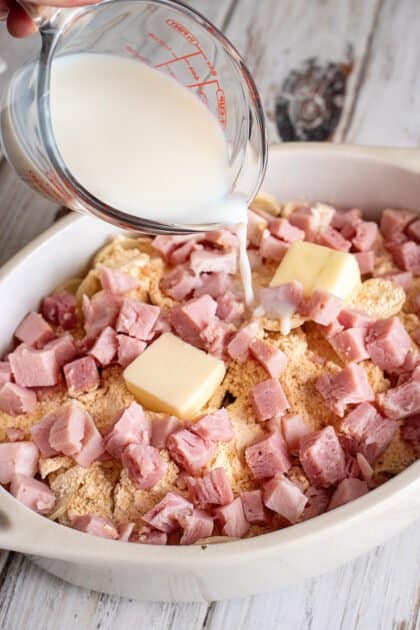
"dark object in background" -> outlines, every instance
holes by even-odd
[[[280,137],[285,141],[322,141],[329,140],[337,127],[342,111],[346,89],[347,78],[352,69],[351,64],[332,62],[322,64],[313,57],[304,61],[300,69],[291,71],[284,81],[280,92],[276,99],[275,112],[276,123]]]

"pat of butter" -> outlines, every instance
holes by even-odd
[[[271,281],[270,286],[275,286],[294,281],[302,283],[305,296],[309,296],[317,289],[326,291],[344,300],[361,284],[360,270],[356,259],[354,255],[304,241],[295,241],[288,249]]]
[[[133,393],[137,401],[150,410],[172,414],[185,419],[192,418],[198,414],[201,409],[208,401],[225,376],[225,366],[224,362],[190,345],[171,333],[164,333],[125,369],[123,375],[127,388]]]

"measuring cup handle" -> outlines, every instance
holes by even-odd
[[[39,28],[50,21],[59,13],[61,9],[55,7],[43,6],[24,0],[18,0],[18,2],[22,7],[28,14]]]

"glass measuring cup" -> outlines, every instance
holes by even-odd
[[[51,123],[49,88],[52,62],[59,56],[87,52],[111,54],[136,59],[172,76],[200,98],[219,121],[226,138],[228,153],[230,193],[242,195],[249,202],[259,189],[266,167],[267,151],[263,111],[255,84],[240,55],[218,29],[196,11],[175,0],[105,0],[99,4],[76,9],[48,10],[39,15],[38,9],[26,2],[20,2],[36,19],[42,38],[40,60],[29,62],[13,76],[4,99],[1,120],[2,141],[6,157],[20,176],[33,188],[45,196],[74,210],[91,214],[123,228],[154,233],[181,233],[214,229],[220,224],[191,225],[167,224],[127,214],[92,195],[73,175],[66,165],[57,147]]]

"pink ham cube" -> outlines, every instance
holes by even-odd
[[[279,349],[267,342],[260,339],[255,339],[250,343],[249,348],[251,355],[268,373],[271,377],[276,378],[285,370],[288,360],[287,355]]]
[[[304,231],[291,224],[287,219],[283,218],[277,218],[270,221],[268,228],[271,234],[275,237],[283,241],[291,243],[297,240],[304,240],[305,236]]]
[[[219,507],[214,510],[214,514],[223,535],[236,538],[240,538],[248,532],[249,528],[249,524],[245,516],[241,499],[238,497],[228,505]]]
[[[202,510],[194,509],[192,514],[186,513],[180,516],[179,523],[183,530],[182,536],[179,543],[182,545],[194,544],[201,539],[210,537],[213,533],[214,523],[212,516]]]
[[[237,270],[237,255],[236,251],[231,251],[226,253],[222,253],[215,251],[211,251],[202,249],[191,253],[190,266],[194,274],[197,276],[203,273],[213,273],[224,272],[227,274],[235,274]]]
[[[108,326],[114,326],[121,304],[121,297],[113,295],[104,291],[99,291],[90,299],[85,295],[83,295],[82,304],[82,308],[84,319],[84,327],[87,335],[92,338],[96,337],[102,330]]]
[[[302,514],[307,503],[308,499],[297,486],[284,476],[281,475],[266,482],[263,487],[263,500],[266,507],[275,512],[292,523],[297,522]]]
[[[288,454],[287,447],[279,432],[274,432],[245,449],[245,460],[252,474],[255,479],[262,479],[274,476],[279,473],[287,472],[292,464]]]
[[[20,474],[31,477],[34,476],[38,468],[38,461],[39,453],[38,449],[34,443],[27,441],[28,442],[0,443],[0,484],[6,485],[10,483],[14,475]]]
[[[168,438],[173,433],[181,429],[182,425],[178,418],[171,416],[163,416],[165,417],[154,418],[151,424],[152,428],[151,445],[158,449],[162,449],[166,448]]]
[[[128,522],[118,528],[119,540],[125,542],[129,542],[134,529],[135,523],[131,522]]]
[[[195,280],[196,286],[194,293],[194,297],[199,297],[202,295],[209,295],[214,298],[221,296],[228,292],[231,292],[234,286],[232,277],[222,270],[221,272],[204,274],[200,275],[200,278]]]
[[[324,231],[320,233],[319,237],[317,242],[321,245],[339,251],[348,252],[351,247],[351,242],[345,238],[340,232],[330,226],[328,226]]]
[[[122,295],[134,289],[138,286],[138,281],[130,274],[119,270],[110,268],[105,266],[101,266],[100,271],[100,279],[103,289],[108,292],[115,295]]]
[[[341,299],[331,294],[321,290],[316,289],[313,293],[309,301],[305,307],[305,314],[308,318],[317,323],[323,325],[329,325],[336,319],[343,307],[343,303]]]
[[[395,272],[392,272],[381,274],[377,277],[388,279],[395,283],[406,291],[408,291],[412,283],[413,279],[413,273],[410,271],[399,271]]]
[[[328,340],[335,351],[344,362],[359,362],[368,359],[369,355],[366,349],[365,343],[366,329],[362,328],[349,328],[345,330],[329,337]]]
[[[227,410],[223,408],[207,414],[199,419],[191,425],[190,430],[197,434],[205,440],[228,442],[233,439],[234,435],[233,428],[228,416]]]
[[[0,361],[0,387],[1,387],[5,384],[12,381],[12,373],[10,365],[8,361]]]
[[[175,249],[169,254],[168,259],[169,264],[174,266],[186,263],[190,260],[191,256],[194,251],[202,250],[204,247],[194,240],[190,240]]]
[[[155,486],[165,474],[166,468],[166,464],[160,455],[158,449],[146,444],[141,444],[131,443],[124,449],[121,459],[122,463],[135,487],[142,490],[149,490]]]
[[[76,300],[75,296],[68,292],[64,292],[57,295],[45,297],[42,302],[41,310],[44,317],[49,323],[60,327],[64,330],[73,330],[77,325],[78,321]]]
[[[40,514],[47,515],[52,511],[55,503],[55,495],[46,483],[37,480],[24,474],[15,474],[11,481],[10,492],[15,498],[27,507]]]
[[[407,235],[412,239],[418,243],[420,243],[420,219],[417,219],[417,220],[409,224],[409,225],[406,230]]]
[[[86,514],[84,515],[80,515],[73,519],[72,524],[73,528],[85,533],[96,536],[113,540],[117,540],[120,536],[116,527],[110,519],[92,514]]]
[[[186,515],[193,513],[194,509],[193,504],[182,497],[172,492],[168,492],[162,500],[142,516],[143,521],[149,524],[156,529],[166,533],[170,533],[179,527],[179,520]]]
[[[65,379],[68,390],[69,396],[77,396],[81,394],[95,390],[99,386],[100,382],[97,366],[94,359],[89,356],[87,356],[73,361],[65,365],[63,369]]]
[[[140,340],[145,341],[151,338],[153,328],[160,314],[160,308],[156,306],[144,303],[132,298],[124,298],[117,321],[116,328],[117,332],[127,334]]]
[[[240,323],[244,313],[244,306],[243,302],[237,299],[231,291],[227,291],[226,293],[217,297],[217,305],[218,303],[216,314],[219,318],[225,322],[237,325]]]
[[[71,457],[79,453],[81,449],[85,430],[85,417],[86,413],[83,408],[74,402],[70,402],[57,411],[55,419],[50,428],[48,436],[48,441],[49,445],[54,451],[59,452]]]
[[[409,210],[393,209],[385,209],[382,213],[380,224],[380,230],[385,239],[389,240],[393,240],[396,235],[403,232],[411,222],[417,218],[417,214],[414,212]]]
[[[44,347],[45,350],[52,350],[54,353],[56,361],[59,367],[60,368],[67,363],[74,359],[77,354],[77,348],[73,338],[70,333],[67,333],[47,343]]]
[[[81,449],[81,451],[73,456],[76,462],[82,467],[87,468],[104,453],[104,441],[91,416],[85,411],[85,423]]]
[[[311,432],[311,430],[307,424],[300,415],[294,414],[290,414],[282,417],[281,420],[281,424],[283,435],[289,449],[292,450],[298,450],[300,443],[300,441],[303,437]]]
[[[375,396],[363,368],[355,363],[350,363],[342,370],[334,376],[328,373],[324,373],[316,380],[316,388],[323,398],[326,405],[335,413],[340,417],[344,416],[345,411],[347,404],[357,404],[363,402],[373,401]]]
[[[355,234],[352,239],[352,243],[355,249],[361,252],[366,252],[372,249],[375,243],[378,233],[378,226],[376,222],[361,221],[355,225]]]
[[[172,458],[184,469],[193,474],[197,473],[206,466],[213,457],[216,451],[216,447],[213,442],[204,440],[198,435],[187,429],[184,429],[171,434],[167,441],[167,447]]]
[[[169,258],[172,252],[179,247],[180,247],[185,243],[191,241],[195,242],[199,239],[199,234],[187,234],[185,235],[173,235],[175,236],[160,235],[154,238],[152,245],[155,250],[159,252],[165,261],[169,262]]]
[[[138,542],[142,544],[163,545],[167,545],[168,536],[166,533],[153,529],[147,527],[143,527],[139,533]]]
[[[143,409],[137,402],[132,402],[128,407],[121,412],[111,430],[105,437],[105,450],[117,459],[121,458],[124,449],[131,443],[135,443],[150,444],[152,430],[150,420],[145,414]]]
[[[411,339],[404,326],[398,317],[392,317],[387,319],[374,321],[369,327],[366,339],[366,345],[367,351],[371,359],[377,366],[383,370],[391,371],[403,364],[411,345]]]
[[[260,328],[258,322],[252,322],[238,331],[229,343],[227,347],[227,352],[231,358],[241,363],[245,362],[249,357],[249,347],[251,342],[257,335]]]
[[[361,275],[373,272],[375,267],[375,253],[371,250],[372,251],[360,252],[354,254],[354,255],[358,263]]]
[[[256,213],[252,210],[248,209],[247,236],[248,245],[255,247],[259,247],[264,230],[268,227],[268,222],[261,216]]]
[[[14,416],[27,413],[31,413],[35,410],[37,402],[36,394],[30,390],[10,382],[8,382],[0,387],[0,409],[6,413]]]
[[[325,488],[336,483],[345,477],[345,455],[333,427],[329,425],[321,430],[309,434],[301,439],[299,453],[299,458],[305,473],[312,485],[323,488]]]
[[[95,358],[103,367],[108,366],[113,360],[117,353],[118,347],[117,335],[113,328],[108,326],[102,330],[94,344],[88,353]]]
[[[264,259],[275,262],[281,262],[288,249],[291,244],[279,240],[268,233],[264,233],[261,242],[259,250],[260,254]]]
[[[356,478],[348,478],[341,481],[338,485],[332,496],[328,509],[331,510],[341,506],[362,496],[368,492],[368,487],[365,481],[362,481]]]
[[[193,502],[203,509],[211,505],[225,505],[233,501],[234,496],[232,491],[231,484],[226,472],[223,468],[219,467],[205,473],[202,478],[191,477],[186,479],[186,483],[191,495]]]
[[[51,327],[39,313],[34,312],[30,312],[18,326],[14,334],[19,341],[23,342],[29,346],[38,347],[42,347],[47,342],[54,338],[54,333]]]
[[[172,309],[170,315],[170,322],[176,333],[183,340],[199,348],[204,348],[205,344],[202,339],[201,334],[203,330],[209,326],[216,318],[216,312],[218,305],[214,299],[207,295],[204,295],[188,302],[182,306],[178,306]]]
[[[341,422],[340,429],[349,440],[349,445],[354,453],[359,452],[363,454],[370,463],[374,462],[377,457],[382,454],[390,443],[398,429],[398,424],[395,420],[387,419],[381,416],[373,405],[366,403],[362,403],[349,412]]]
[[[220,359],[224,359],[227,353],[227,347],[235,333],[235,329],[233,325],[219,320],[215,318],[200,334],[204,349],[210,354]]]
[[[417,414],[406,419],[401,428],[401,434],[404,440],[410,443],[413,447],[416,453],[420,453],[420,414]]]
[[[286,283],[276,287],[268,287],[260,290],[260,302],[264,310],[267,317],[274,319],[285,317],[290,317],[294,314],[299,311],[303,298],[303,285],[295,280],[294,282]]]
[[[344,307],[338,315],[338,321],[345,329],[350,328],[368,328],[368,327],[372,321],[370,317],[365,313],[356,309]]]
[[[117,359],[120,366],[124,368],[128,366],[132,362],[145,350],[147,343],[123,334],[117,334],[116,338],[117,340]]]
[[[420,381],[413,378],[398,386],[378,395],[378,402],[383,412],[388,418],[398,420],[420,413]]]
[[[394,261],[398,267],[406,271],[410,271],[416,275],[420,274],[420,245],[411,240],[403,243],[394,245],[392,248],[392,253]]]
[[[258,421],[262,422],[270,419],[284,412],[290,405],[282,388],[278,380],[272,378],[257,384],[250,389],[249,394],[251,404]]]
[[[191,272],[191,271],[180,265],[176,267],[163,277],[160,284],[163,293],[168,296],[177,301],[181,301],[189,297],[197,286],[200,281]]]
[[[59,416],[60,409],[48,414],[35,424],[33,424],[30,430],[32,439],[38,448],[42,456],[47,458],[56,456],[60,453],[51,446],[49,442],[49,436],[51,428]]]
[[[52,386],[57,384],[59,376],[59,369],[56,359],[54,350],[48,349],[36,350],[27,346],[26,344],[21,344],[13,353],[9,354],[9,360],[15,381],[19,385],[23,387],[39,387]]]
[[[261,489],[257,489],[255,490],[242,492],[240,496],[246,520],[250,523],[264,523],[266,520],[266,516],[263,502]]]

